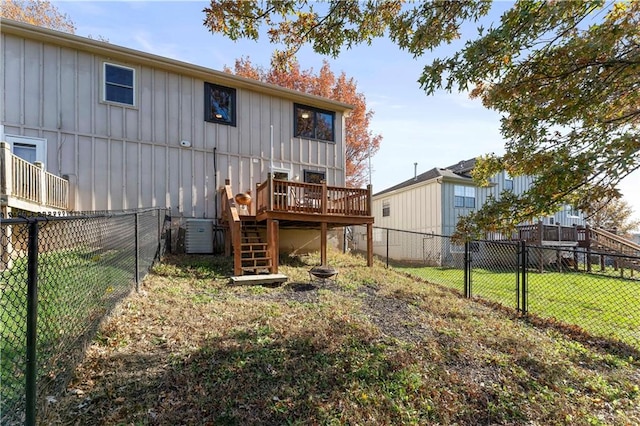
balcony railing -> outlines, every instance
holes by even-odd
[[[12,154],[8,143],[0,142],[0,205],[25,210],[37,211],[46,210],[69,210],[69,185],[67,180],[45,171],[43,163],[37,162],[32,164]]]
[[[330,186],[319,184],[306,183],[268,178],[264,183],[257,185],[256,204],[256,212],[275,211],[308,214],[318,214],[348,216],[371,216],[371,193],[370,189],[353,188]]]

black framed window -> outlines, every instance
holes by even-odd
[[[330,111],[323,110],[303,105],[295,104],[294,109],[295,123],[294,136],[297,137],[323,140],[324,141],[335,142],[335,113]]]
[[[390,216],[390,203],[388,200],[384,200],[382,206],[382,213],[383,217],[387,217]]]
[[[236,126],[236,90],[232,88],[227,87],[205,82],[205,94],[204,98],[205,104],[205,121],[229,125]]]
[[[127,67],[112,64],[104,62],[104,101],[115,102],[128,105],[135,105],[135,69]]]
[[[454,190],[454,207],[461,208],[475,208],[475,187],[469,186],[455,185]]]
[[[318,171],[304,170],[304,182],[306,183],[321,184],[321,183],[326,181],[326,173],[323,171]]]

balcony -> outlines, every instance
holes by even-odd
[[[265,270],[272,274],[278,274],[279,246],[279,233],[281,228],[304,228],[320,230],[320,254],[322,266],[327,264],[327,229],[352,225],[367,225],[367,264],[373,266],[373,235],[372,228],[374,221],[371,211],[371,186],[365,189],[329,186],[325,183],[317,184],[275,179],[269,174],[265,182],[258,184],[253,198],[240,194],[236,197],[228,180],[221,192],[222,202],[222,222],[227,224],[228,229],[226,245],[226,252],[234,255],[234,275],[240,275],[250,272],[257,274]],[[264,240],[260,228],[266,229]]]
[[[0,205],[4,214],[10,209],[15,209],[34,212],[51,212],[69,210],[69,184],[67,180],[45,171],[43,163],[37,162],[33,164],[26,161],[19,157],[12,154],[8,143],[0,141]]]

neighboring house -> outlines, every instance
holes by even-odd
[[[2,39],[1,68],[3,87],[0,105],[0,140],[7,142],[1,150],[3,170],[17,170],[39,161],[41,173],[46,170],[48,181],[56,178],[56,202],[49,201],[54,191],[43,190],[31,198],[14,182],[3,182],[1,203],[4,211],[14,208],[37,211],[63,209],[88,211],[129,209],[160,206],[170,209],[173,222],[183,225],[189,218],[219,220],[224,212],[220,196],[228,179],[232,194],[254,191],[254,201],[244,215],[255,215],[261,201],[269,212],[274,205],[257,199],[256,188],[271,176],[280,179],[341,188],[345,186],[345,118],[352,109],[350,105],[103,42],[3,19],[1,27]],[[291,243],[280,237],[280,246],[288,250],[306,244],[297,230]],[[330,226],[345,225],[343,220],[326,222]],[[371,223],[370,217],[363,221],[359,218],[353,223]],[[268,197],[274,197],[272,184]],[[368,208],[358,212],[363,217]]]
[[[491,177],[491,184],[487,187],[479,187],[473,180],[470,174],[477,160],[473,158],[444,168],[434,168],[379,192],[372,196],[372,212],[375,219],[376,228],[386,228],[447,236],[454,233],[459,218],[479,209],[486,203],[489,196],[499,198],[502,191],[507,190],[520,194],[527,190],[532,182],[532,178],[524,176],[511,177],[504,172]],[[552,216],[539,218],[543,224],[570,227],[577,225],[584,225],[584,215],[568,206]],[[403,252],[407,249],[400,241],[390,242],[390,256],[399,259],[407,259],[410,255]],[[381,229],[375,229],[373,234],[375,251],[379,255],[386,255],[386,247],[375,247],[383,241],[383,233]],[[459,252],[461,247],[444,247],[445,257],[452,252]]]
[[[492,177],[490,187],[479,187],[470,176],[477,159],[473,158],[444,168],[434,168],[373,195],[372,206],[376,227],[380,227],[431,233],[448,236],[453,234],[459,218],[479,209],[486,203],[489,196],[499,199],[501,191],[508,190],[517,194],[521,194],[529,188],[533,179],[525,176],[510,177],[507,173],[501,173]],[[565,226],[584,225],[584,218],[582,214],[568,206],[552,216],[540,218],[545,224],[559,224]]]

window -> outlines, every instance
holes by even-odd
[[[514,182],[512,177],[510,176],[508,172],[505,171],[504,174],[504,189],[509,191],[513,191],[514,186]]]
[[[382,206],[382,213],[383,217],[387,217],[390,216],[390,203],[388,200],[384,200]]]
[[[317,171],[304,170],[304,182],[307,183],[321,184],[321,183],[326,181],[326,173]]]
[[[335,113],[301,105],[295,104],[294,107],[295,123],[294,136],[297,137],[316,139],[327,141],[334,142],[334,131]]]
[[[135,105],[135,89],[134,85],[135,81],[135,69],[127,67],[106,63],[104,63],[104,101],[115,102],[128,105]]]
[[[475,208],[475,187],[470,186],[466,186],[456,185],[454,188],[454,207],[467,208]]]
[[[205,94],[204,98],[205,104],[205,121],[229,125],[236,126],[236,89],[205,82]]]
[[[574,206],[568,205],[566,207],[567,217],[573,218],[577,218],[580,216],[579,212]]]

